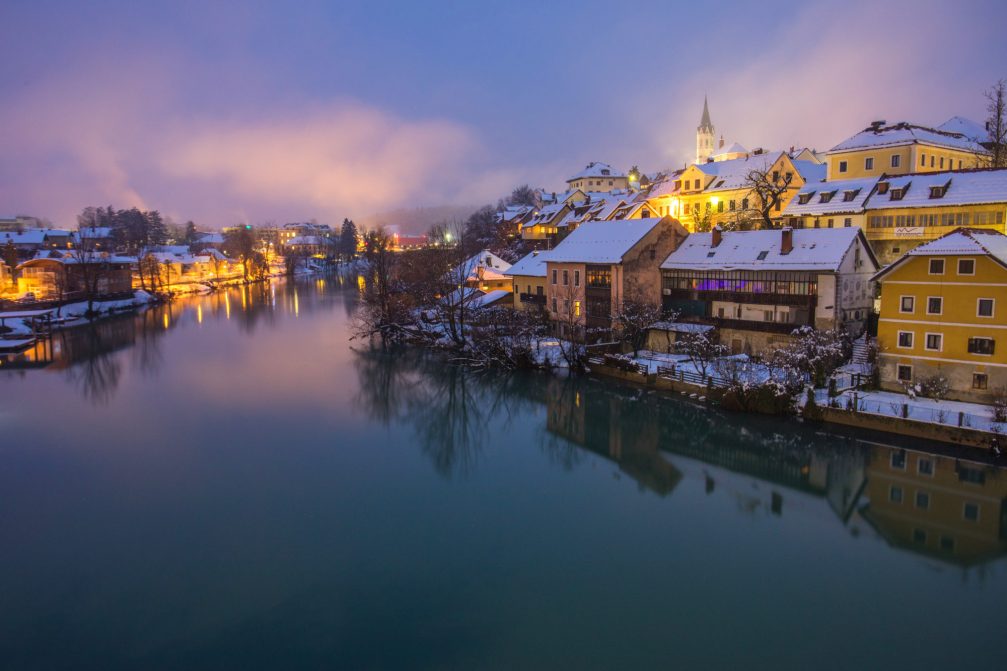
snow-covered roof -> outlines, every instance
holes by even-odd
[[[748,176],[753,170],[765,172],[779,159],[783,152],[774,152],[748,156],[743,158],[697,164],[696,167],[705,174],[713,178],[703,191],[708,192],[746,188]]]
[[[546,277],[546,262],[549,257],[549,251],[533,251],[520,259],[508,269],[507,275],[513,277],[519,276],[524,277]]]
[[[661,265],[662,269],[731,270],[792,270],[837,271],[846,253],[862,233],[858,227],[827,229],[797,229],[791,231],[793,248],[788,254],[780,254],[784,230],[726,231],[721,233],[721,243],[716,247],[711,247],[713,233],[692,233]]]
[[[988,255],[1007,268],[1007,236],[995,230],[959,228],[933,240],[922,244],[908,251],[894,263],[885,268],[875,275],[873,279],[878,280],[914,256]]]
[[[714,329],[714,325],[689,322],[676,322],[660,321],[653,324],[648,328],[659,330],[680,333],[704,333]]]
[[[509,290],[499,289],[473,296],[467,303],[469,308],[478,309],[483,307],[487,307],[501,300],[505,299],[512,294]]]
[[[480,253],[473,256],[461,264],[461,269],[466,279],[470,280],[479,278],[479,270],[483,269],[483,279],[502,279],[505,273],[510,269],[511,265],[503,259],[487,250],[482,250]]]
[[[311,235],[299,235],[289,239],[284,243],[288,246],[317,246],[334,245],[333,241],[323,236]]]
[[[983,152],[983,148],[973,140],[958,132],[951,132],[902,122],[886,126],[869,127],[834,146],[827,153],[837,153],[872,147],[896,146],[917,143],[923,143],[972,152]]]
[[[60,229],[26,229],[20,233],[15,231],[0,232],[0,245],[4,245],[9,241],[16,245],[21,244],[44,244],[49,238],[70,237],[71,231]]]
[[[222,244],[224,240],[222,233],[208,232],[205,233],[198,233],[198,242],[205,244]]]
[[[726,148],[721,148],[713,155],[714,157],[722,155],[732,154],[737,153],[748,153],[748,150],[738,143],[736,142],[730,146]]]
[[[582,224],[552,250],[547,262],[559,262],[615,264],[621,263],[623,256],[637,244],[663,220],[659,218],[608,221],[589,221]]]
[[[954,116],[938,126],[938,130],[956,133],[959,133],[970,139],[980,143],[986,143],[990,141],[989,133],[984,125],[967,118],[959,116]]]
[[[877,176],[866,178],[811,182],[806,183],[791,200],[783,212],[783,216],[798,216],[821,215],[862,212],[878,180]],[[807,200],[806,204],[801,202]]]
[[[805,182],[816,182],[825,180],[827,173],[827,164],[815,161],[800,159],[792,159],[791,161],[798,173]]]
[[[591,162],[582,170],[566,180],[568,182],[584,178],[606,178],[625,177],[625,174],[608,164],[600,162]]]
[[[910,256],[958,255],[976,254],[992,256],[1007,266],[1007,236],[997,231],[986,229],[958,229],[932,241],[922,244],[906,253]]]
[[[83,227],[78,230],[77,234],[81,239],[104,238],[110,238],[114,235],[111,227]]]
[[[889,185],[888,191],[884,194],[878,193],[871,197],[867,204],[867,210],[894,207],[922,207],[955,206],[970,204],[997,203],[1007,203],[1007,169],[977,169],[979,170],[923,173],[917,173],[886,178]],[[904,189],[901,199],[893,200],[893,190]],[[937,196],[931,187],[946,187],[943,195]]]

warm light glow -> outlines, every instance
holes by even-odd
[[[197,305],[197,323],[201,324],[203,319],[202,309],[202,305]]]
[[[163,316],[163,326],[166,331],[169,327],[169,317],[167,312],[165,312]]]
[[[295,317],[300,315],[299,314],[299,298],[297,292],[295,292],[294,295],[294,309]]]

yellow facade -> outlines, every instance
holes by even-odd
[[[750,187],[742,185],[732,188],[714,188],[720,177],[708,174],[695,165],[690,165],[679,175],[673,178],[678,187],[670,192],[647,201],[653,216],[669,216],[677,218],[689,232],[696,232],[697,220],[704,220],[709,213],[710,226],[730,223],[739,218],[754,218],[761,221],[759,210],[761,203]],[[802,177],[787,154],[782,153],[766,172],[771,175],[775,174],[782,180],[789,176],[790,181],[777,210],[771,212],[771,217],[782,216],[782,212],[806,182]]]
[[[993,230],[1002,233],[1007,233],[1007,203],[969,204],[940,207],[900,207],[871,208],[862,216],[865,233],[882,264],[892,263],[902,254],[925,242],[939,238],[959,228],[964,227]]]
[[[858,178],[900,175],[915,172],[935,172],[976,168],[982,165],[980,155],[969,151],[916,142],[918,143],[887,147],[872,146],[837,152],[829,152],[827,156],[827,180],[851,179]]]
[[[514,307],[519,310],[527,310],[544,309],[546,300],[546,278],[542,276],[512,276],[512,289],[514,296]]]
[[[901,391],[906,385],[937,374],[945,376],[951,384],[950,398],[972,401],[989,401],[997,388],[1007,386],[1007,267],[991,256],[981,254],[950,254],[942,256],[907,256],[878,276],[881,292],[878,337],[881,384],[884,389]]]

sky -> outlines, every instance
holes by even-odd
[[[976,1],[714,2],[467,2],[409,1],[187,2],[63,2],[3,0],[0,19],[5,51],[0,66],[0,215],[31,214],[70,228],[87,205],[157,209],[180,223],[192,219],[204,230],[242,223],[331,222],[404,207],[491,204],[522,182],[560,192],[564,180],[592,160],[651,171],[684,165],[695,153],[695,133],[706,94],[718,135],[747,147],[827,149],[878,118],[936,125],[955,115],[985,119],[983,91],[1007,74],[1007,40],[1002,39],[1007,3]]]

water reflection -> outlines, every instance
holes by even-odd
[[[384,424],[403,421],[413,427],[418,445],[442,477],[467,476],[476,465],[489,431],[515,417],[544,416],[540,445],[550,461],[569,471],[583,466],[595,454],[615,466],[614,476],[632,481],[640,491],[673,501],[676,489],[687,476],[700,480],[707,496],[727,495],[744,515],[783,517],[792,505],[821,507],[829,523],[843,526],[853,538],[869,532],[889,544],[953,566],[969,567],[1001,556],[1007,548],[1007,475],[1002,468],[983,460],[982,454],[912,450],[893,439],[891,445],[840,435],[790,421],[737,415],[631,388],[622,388],[579,377],[562,378],[538,374],[480,374],[449,363],[442,357],[408,349],[392,351],[360,351],[355,361],[359,388],[356,404],[371,418]]]

